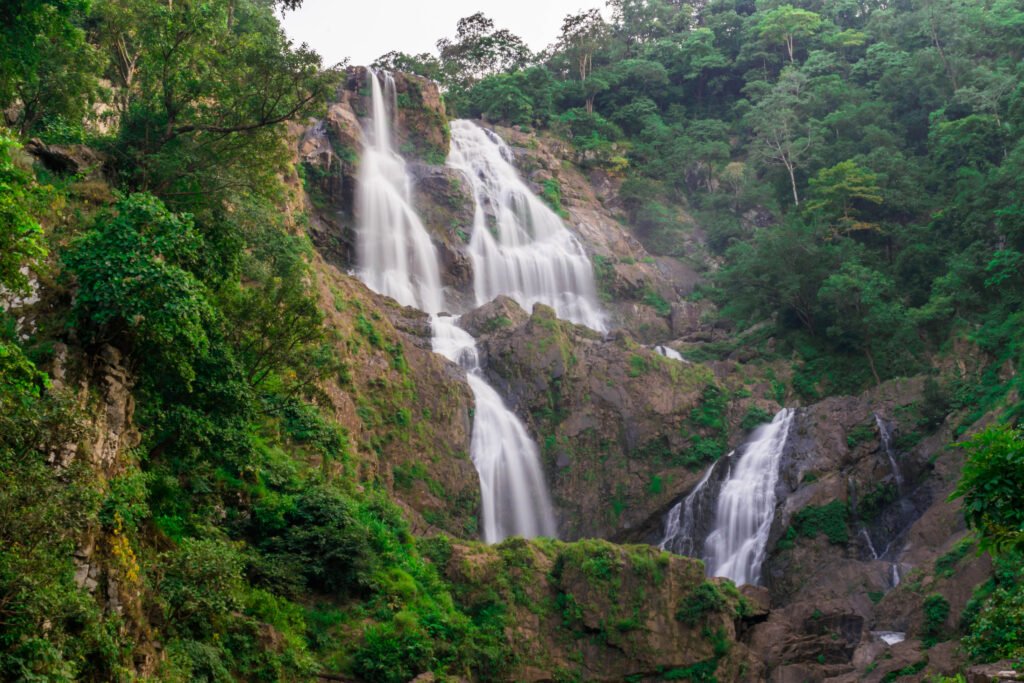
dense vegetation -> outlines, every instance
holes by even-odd
[[[286,123],[317,112],[340,76],[310,51],[286,41],[273,11],[296,0],[7,0],[0,16],[0,299],[46,296],[45,312],[26,331],[5,307],[0,317],[0,680],[126,680],[149,660],[166,680],[304,680],[323,670],[378,681],[404,681],[428,669],[479,678],[498,677],[510,664],[502,639],[509,615],[499,595],[469,604],[437,571],[451,549],[445,538],[418,540],[378,479],[358,479],[347,432],[330,418],[324,387],[346,385],[346,370],[316,299],[313,254],[293,197]],[[679,256],[690,213],[707,232],[707,262],[719,265],[703,289],[740,328],[771,318],[781,343],[772,352],[797,359],[793,387],[805,400],[928,369],[951,345],[966,340],[981,361],[976,373],[948,379],[934,399],[977,416],[1005,399],[1007,421],[1024,418],[1021,376],[1004,370],[1024,361],[1024,91],[1020,83],[1024,14],[1012,0],[786,4],[717,0],[694,7],[666,0],[611,0],[611,21],[592,11],[567,17],[557,44],[540,56],[481,15],[465,18],[435,56],[390,53],[381,62],[441,80],[455,113],[550,131],[571,141],[578,163],[617,177],[627,220],[653,252]],[[1006,428],[972,440],[961,494],[984,547],[1000,556],[995,578],[980,589],[965,621],[974,658],[1019,657],[1024,584],[1020,571],[1021,434]],[[112,348],[131,370],[138,440],[127,461],[102,464],[65,452],[83,439],[98,398],[42,370],[71,361],[70,376],[84,378]],[[90,148],[93,165],[62,174],[33,163],[22,148],[31,139]],[[103,610],[76,574],[75,550],[93,541],[109,572],[101,591],[127,609]],[[800,515],[792,533],[846,540],[845,509],[822,507]],[[721,608],[724,598],[708,583],[679,617],[686,622]],[[708,395],[692,422],[711,428],[723,409]],[[544,188],[557,205],[559,188]]]
[[[667,0],[609,0],[609,22],[595,9],[566,17],[558,41],[542,54],[530,55],[521,42],[479,14],[459,22],[456,38],[439,41],[439,56],[390,53],[380,63],[419,71],[445,83],[449,105],[461,115],[549,130],[572,141],[579,162],[622,177],[621,198],[629,223],[653,251],[681,256],[686,209],[706,232],[711,261],[721,265],[705,290],[741,328],[771,317],[786,345],[778,351],[798,358],[794,388],[807,400],[825,393],[848,393],[885,379],[925,370],[954,336],[967,337],[985,357],[985,367],[956,387],[958,401],[987,407],[1019,388],[1019,379],[1002,380],[997,372],[1008,360],[1020,364],[1024,280],[1022,202],[1024,95],[1020,80],[1024,13],[1012,0],[937,0],[889,3],[711,1],[694,5]],[[1012,411],[1018,418],[1024,408],[1018,400]]]
[[[377,482],[356,482],[347,435],[324,408],[323,387],[348,381],[314,292],[312,251],[285,178],[294,173],[284,123],[316,112],[339,74],[322,68],[318,56],[285,40],[270,2],[247,0],[196,2],[19,0],[0,9],[0,105],[10,129],[0,129],[0,289],[6,297],[46,296],[53,303],[27,332],[5,308],[0,326],[0,680],[127,680],[150,659],[165,680],[305,680],[321,670],[348,671],[367,680],[404,681],[427,669],[500,672],[504,656],[496,644],[503,614],[475,616],[460,611],[434,565],[424,560],[405,519]],[[141,433],[128,461],[102,463],[61,452],[85,438],[98,396],[82,398],[39,368],[111,357],[123,358],[134,379],[135,421]],[[36,137],[49,144],[88,144],[82,167],[59,174],[29,161],[21,142]],[[84,543],[97,543],[92,557],[106,567],[99,602],[82,587],[92,578],[77,576],[73,553]],[[77,367],[71,377],[87,378],[90,367]]]

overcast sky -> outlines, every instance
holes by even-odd
[[[434,44],[440,37],[453,37],[458,19],[482,11],[495,22],[497,29],[506,28],[523,38],[535,52],[552,43],[558,35],[563,17],[578,10],[605,5],[602,0],[305,0],[300,10],[286,13],[283,23],[288,36],[297,43],[305,42],[322,55],[327,66],[348,57],[355,66],[368,64],[386,52],[397,50],[409,53],[434,52]]]

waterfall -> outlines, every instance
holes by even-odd
[[[688,364],[691,363],[685,357],[673,348],[663,345],[655,345],[653,348],[659,355]]]
[[[664,538],[659,545],[660,549],[688,556],[699,556],[703,549],[699,543],[699,511],[706,508],[707,499],[713,495],[713,487],[707,486],[719,461],[710,466],[703,477],[686,498],[671,508],[666,518]]]
[[[393,298],[403,305],[414,306],[433,315],[440,312],[443,305],[443,292],[440,278],[437,253],[428,233],[412,205],[410,180],[404,159],[393,149],[391,138],[392,118],[397,107],[394,79],[386,72],[370,72],[372,118],[359,167],[357,198],[357,273],[359,278],[373,290]]]
[[[580,243],[565,226],[559,216],[530,190],[511,163],[511,151],[499,136],[464,119],[451,122],[452,144],[447,165],[462,172],[469,184],[474,198],[474,223],[469,248],[474,274],[474,287],[477,306],[487,303],[500,294],[510,296],[528,311],[538,302],[553,307],[559,317],[603,332],[606,328],[605,318],[599,306],[592,265]]]
[[[553,511],[541,469],[538,450],[522,423],[513,412],[506,407],[501,397],[483,378],[475,341],[471,335],[456,325],[457,319],[449,316],[436,316],[433,322],[433,349],[466,369],[468,381],[476,400],[471,445],[471,456],[481,481],[483,539],[491,544],[513,535],[528,537],[556,535]]]
[[[891,425],[876,413],[874,415],[879,432],[881,442],[883,449],[889,460],[896,484],[898,493],[902,495],[904,481],[897,461],[896,456]]]
[[[412,205],[410,181],[404,160],[392,147],[391,132],[396,104],[395,84],[391,74],[370,72],[371,92],[371,119],[360,167],[357,201],[358,276],[373,290],[432,314],[433,350],[461,365],[467,372],[467,379],[475,400],[470,453],[481,482],[483,540],[494,543],[510,536],[556,536],[555,518],[541,468],[538,450],[521,421],[505,404],[497,392],[486,382],[480,369],[476,343],[471,335],[457,326],[457,318],[439,314],[444,308],[444,296],[439,274],[438,255],[428,233]],[[545,301],[553,301],[558,297],[550,293]]]
[[[708,573],[713,576],[728,577],[737,584],[754,583],[758,581],[773,518],[776,500],[775,489],[778,478],[779,464],[794,414],[792,409],[782,409],[769,424],[758,428],[737,455],[729,460],[730,471],[718,496],[714,528],[705,541],[704,552]]]

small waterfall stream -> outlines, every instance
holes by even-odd
[[[555,536],[557,527],[537,448],[523,424],[482,376],[474,337],[457,326],[457,317],[442,314],[446,302],[440,278],[438,253],[412,204],[410,180],[404,159],[392,147],[393,118],[397,105],[394,79],[387,72],[371,72],[371,116],[357,185],[357,275],[373,290],[431,314],[434,350],[464,367],[475,401],[470,454],[481,481],[483,539],[493,544],[509,536]],[[591,265],[579,243],[554,213],[529,191],[505,156],[511,153],[498,136],[465,121],[454,121],[450,165],[463,171],[474,190],[475,220],[469,249],[474,264],[476,301],[481,304],[505,293],[527,308],[538,302],[552,306],[561,317],[604,331],[604,316],[598,304]],[[493,236],[487,224],[487,209],[495,213],[499,232]]]
[[[780,461],[795,412],[791,409],[784,409],[776,415],[771,423],[757,428],[743,446],[714,464],[696,488],[682,501],[672,509],[666,519],[666,535],[660,545],[664,549],[703,555],[708,575],[730,578],[738,585],[758,582],[771,526],[773,521]],[[699,516],[714,493],[710,483],[719,478],[712,475],[721,467],[729,468],[716,497],[713,527],[700,548],[693,539],[699,529]]]
[[[603,332],[606,328],[605,317],[599,306],[592,265],[582,246],[554,211],[535,195],[521,178],[512,163],[512,153],[498,135],[465,119],[451,122],[452,146],[447,165],[462,172],[471,187],[475,203],[474,222],[469,248],[474,271],[474,287],[477,306],[487,303],[500,294],[508,295],[529,311],[536,302],[553,307],[559,317]]]

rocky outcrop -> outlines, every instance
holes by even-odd
[[[454,545],[443,569],[447,578],[459,587],[459,600],[466,611],[507,609],[505,636],[514,668],[500,680],[527,681],[587,680],[592,681],[720,680],[725,681],[756,680],[759,666],[735,636],[754,611],[729,584],[705,580],[701,562],[664,553],[648,546],[616,546],[602,541],[583,541],[569,544],[552,541],[511,539],[497,546]]]
[[[408,514],[416,533],[443,531],[461,537],[475,537],[480,482],[469,456],[472,399],[463,370],[430,350],[430,325],[427,315],[369,291],[361,282],[318,259],[316,265],[321,306],[336,340],[335,347],[345,366],[341,384],[329,383],[327,389],[337,421],[347,430],[354,463],[358,463],[360,480],[382,480]]]
[[[543,460],[560,519],[562,538],[598,537],[616,540],[645,540],[660,533],[661,515],[700,478],[701,463],[722,453],[727,445],[726,430],[740,404],[732,404],[729,390],[720,387],[710,367],[669,359],[633,341],[626,333],[614,334],[608,341],[592,331],[557,319],[551,309],[538,304],[529,316],[508,298],[500,298],[462,317],[461,324],[477,337],[487,376],[528,425],[541,447]],[[711,397],[707,414],[695,410]],[[771,403],[749,397],[743,400]]]
[[[310,233],[320,252],[334,263],[347,267],[355,262],[356,191],[359,161],[364,144],[363,122],[369,110],[370,71],[363,67],[352,67],[329,104],[324,118],[292,131],[292,135],[298,139],[298,159],[304,187],[309,201]],[[438,175],[447,183],[446,170],[442,168],[449,144],[449,135],[443,100],[435,82],[410,74],[394,73],[397,109],[393,114],[395,119],[396,145],[407,159],[414,163],[416,188],[423,180],[423,189],[418,190],[416,203],[427,209],[436,204],[436,220],[426,220],[444,246],[450,284],[457,286],[467,278],[465,259],[460,250],[452,247],[458,243],[452,216],[469,202],[460,196],[458,203],[446,195],[447,185],[432,182]]]
[[[954,648],[940,642],[952,635],[975,585],[984,581],[991,571],[989,560],[971,553],[958,503],[946,502],[960,470],[962,454],[944,447],[953,438],[950,427],[927,414],[923,379],[890,381],[857,397],[831,397],[801,410],[793,425],[781,468],[777,509],[764,575],[774,606],[768,619],[751,630],[748,643],[765,660],[770,681],[882,681],[901,675],[950,674],[964,664]],[[943,624],[930,623],[924,609],[927,600],[944,602],[950,608]],[[898,633],[903,640],[889,645],[881,634]]]

